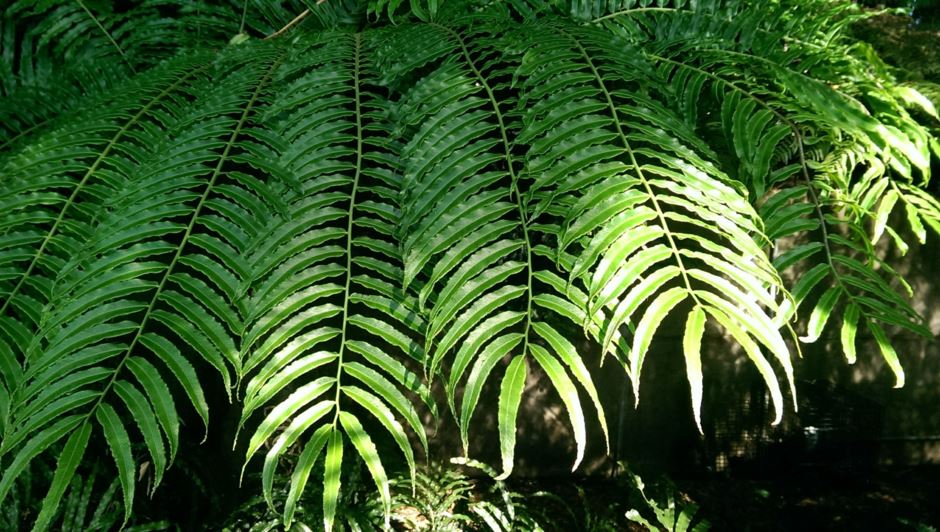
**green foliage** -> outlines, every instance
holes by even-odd
[[[695,517],[698,511],[698,505],[693,502],[685,503],[678,502],[675,490],[667,487],[664,504],[648,497],[646,493],[646,486],[639,476],[629,471],[624,472],[631,479],[636,490],[644,504],[641,509],[630,509],[625,516],[631,521],[642,525],[652,532],[657,532],[664,529],[671,532],[704,532],[710,529],[710,525],[707,520]],[[656,525],[645,518],[643,513],[650,513],[655,517]]]
[[[507,532],[513,530],[525,530],[540,531],[550,522],[536,510],[539,500],[512,490],[503,480],[499,479],[496,471],[481,462],[461,458],[451,460],[451,464],[461,467],[437,465],[418,472],[413,479],[399,478],[393,484],[397,489],[393,499],[393,518],[397,528],[405,530],[449,531],[470,530],[487,530],[491,532]]]
[[[290,527],[282,527],[282,513],[274,509],[283,507],[290,495],[290,479],[282,478],[277,480],[269,493],[252,496],[237,506],[221,527],[223,531],[316,530],[322,528],[322,507],[323,485],[313,482],[294,503],[296,516]],[[334,528],[340,530],[365,531],[382,531],[385,518],[381,498],[366,483],[371,481],[361,478],[358,470],[352,469],[338,500],[334,518]],[[394,497],[398,495],[397,487],[400,483],[396,477],[390,481],[390,489]],[[275,506],[270,505],[265,497],[270,497]],[[319,472],[322,476],[322,467]]]
[[[51,520],[56,520],[58,530],[112,530],[123,522],[125,510],[120,498],[120,481],[115,478],[102,489],[101,477],[102,473],[99,467],[93,466],[87,475],[75,474],[68,485],[63,487],[64,491],[59,509],[52,509],[48,506],[43,506],[43,512],[36,516],[35,512],[39,507],[41,501],[31,501],[34,485],[42,486],[50,482],[53,473],[46,468],[38,467],[20,476],[5,503],[0,518],[0,528],[7,530],[17,530],[22,528],[25,523],[36,521],[35,528],[48,527]],[[170,523],[165,521],[138,524],[123,528],[131,532],[143,532],[170,529]]]
[[[326,2],[138,2],[119,12],[103,2],[17,2],[5,9],[0,36],[2,75],[0,293],[0,503],[43,458],[55,462],[35,524],[39,530],[57,523],[74,482],[104,457],[113,462],[127,524],[144,463],[152,474],[151,495],[187,440],[211,437],[210,406],[230,401],[241,410],[233,443],[247,466],[261,465],[261,494],[286,526],[308,520],[301,510],[305,491],[319,492],[317,525],[329,529],[341,518],[348,481],[364,465],[385,526],[392,516],[391,472],[403,469],[412,479],[428,446],[425,424],[441,415],[431,390],[439,386],[467,454],[487,387],[496,389],[502,481],[513,470],[517,421],[530,383],[540,375],[562,401],[575,443],[574,470],[584,458],[591,408],[606,439],[607,425],[583,344],[591,342],[622,365],[639,402],[643,366],[658,332],[674,319],[681,324],[694,419],[701,429],[703,338],[712,328],[726,334],[763,377],[780,421],[788,394],[795,401],[792,358],[799,345],[836,330],[849,363],[854,361],[859,329],[871,332],[899,387],[904,381],[902,361],[888,334],[899,328],[928,336],[928,329],[909,303],[910,288],[885,259],[885,246],[907,251],[900,214],[920,244],[940,228],[940,203],[927,189],[940,144],[928,133],[937,116],[927,97],[868,64],[844,28],[861,15],[850,4],[820,0],[763,3],[743,1],[414,1],[399,19],[400,2]],[[506,506],[473,505],[475,516],[509,529],[515,516],[509,499]],[[398,25],[376,22],[380,12]]]
[[[465,459],[451,459],[451,465],[435,464],[420,467],[412,476],[409,472],[396,475],[389,480],[391,499],[391,526],[396,530],[422,530],[438,532],[473,530],[500,532],[512,530],[542,530],[546,519],[533,511],[541,494],[532,499],[514,491],[503,481],[496,478],[497,473],[483,463]],[[337,502],[334,526],[341,530],[381,530],[385,528],[382,497],[363,484],[363,479],[353,474]],[[253,497],[240,506],[223,530],[270,530],[278,528],[281,518],[262,497]],[[317,528],[317,520],[322,514],[316,509],[322,491],[313,485],[298,502],[299,514],[303,514],[303,519],[294,521],[292,529],[308,530]],[[286,486],[276,486],[272,491],[275,502],[282,504],[288,496]]]
[[[473,521],[473,517],[466,507],[475,486],[471,480],[456,469],[438,465],[416,473],[414,479],[404,478],[395,479],[393,486],[398,489],[393,497],[393,520],[397,525],[406,530],[456,531],[465,529]]]
[[[898,521],[901,524],[908,526],[919,532],[936,532],[936,528],[925,523],[917,522],[905,519],[899,518]]]

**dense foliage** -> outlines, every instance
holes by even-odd
[[[127,523],[140,488],[153,494],[185,442],[206,437],[213,394],[223,393],[241,412],[232,440],[247,467],[259,462],[265,500],[283,488],[282,521],[289,526],[305,489],[317,483],[325,529],[332,527],[344,480],[360,460],[374,483],[386,524],[390,514],[389,470],[402,467],[412,475],[429,446],[424,424],[430,416],[453,416],[466,453],[484,389],[490,382],[498,390],[497,421],[504,479],[513,469],[516,425],[528,381],[544,378],[564,404],[576,446],[573,469],[582,461],[587,437],[585,407],[595,410],[604,435],[608,429],[591,371],[608,356],[622,366],[638,401],[644,358],[667,315],[680,322],[694,418],[700,424],[704,333],[713,327],[756,367],[770,392],[777,422],[796,395],[792,368],[800,346],[835,328],[849,363],[855,361],[858,331],[871,333],[899,387],[904,384],[903,361],[888,338],[896,328],[930,335],[909,302],[910,288],[884,258],[888,246],[905,253],[907,234],[924,244],[930,230],[940,233],[940,204],[931,190],[930,171],[940,149],[929,128],[937,125],[937,110],[916,88],[897,83],[874,55],[843,32],[860,15],[853,5],[835,1],[649,0],[371,1],[213,3],[145,0],[114,9],[109,2],[19,1],[6,8],[0,28],[0,166],[3,180],[0,249],[0,502],[12,498],[20,478],[46,462],[52,470],[34,527],[44,529],[69,516],[61,502],[93,468],[116,467]],[[591,360],[578,347],[586,338],[601,347],[602,360]]]

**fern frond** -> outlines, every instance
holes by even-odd
[[[266,499],[271,503],[274,472],[281,455],[309,430],[314,430],[294,471],[283,519],[286,525],[292,521],[297,498],[324,446],[326,475],[323,505],[324,527],[330,529],[334,518],[344,446],[350,442],[374,478],[388,521],[390,502],[386,468],[375,450],[374,436],[364,429],[360,410],[376,419],[398,445],[413,476],[415,469],[414,453],[400,418],[428,449],[424,428],[411,394],[430,402],[429,390],[409,368],[408,358],[420,365],[425,358],[419,339],[426,325],[416,310],[416,301],[403,293],[401,256],[393,238],[398,224],[398,197],[401,185],[396,147],[384,121],[387,103],[378,95],[370,59],[371,47],[360,35],[328,34],[295,50],[277,82],[285,87],[268,113],[287,149],[280,156],[281,165],[298,181],[293,189],[285,190],[286,213],[271,217],[266,231],[250,246],[250,282],[258,287],[246,302],[246,330],[242,346],[243,376],[250,376],[245,392],[242,426],[259,407],[274,405],[250,438],[245,462],[281,431],[266,455],[262,477]],[[299,385],[287,398],[278,399],[278,392]]]
[[[655,54],[726,77],[731,76],[747,84],[751,92],[776,97],[784,94],[793,99],[785,105],[801,118],[812,116],[818,127],[824,125],[826,136],[839,131],[851,134],[855,142],[881,157],[901,173],[910,174],[910,163],[922,173],[929,173],[927,142],[923,127],[904,113],[897,95],[864,62],[844,36],[846,26],[861,16],[849,2],[807,2],[758,6],[743,2],[705,2],[688,9],[666,9],[648,13],[642,10],[612,15],[607,19],[608,27],[650,44],[645,47]],[[782,85],[782,91],[769,88],[773,83]],[[781,99],[773,104],[784,105]]]
[[[232,217],[221,179],[224,167],[232,163],[234,149],[277,62],[266,50],[256,50],[255,62],[237,70],[223,83],[200,85],[204,90],[221,89],[221,95],[194,101],[189,113],[175,119],[173,106],[155,114],[162,127],[178,119],[179,135],[156,144],[151,167],[142,160],[147,151],[137,151],[133,143],[122,142],[115,163],[104,174],[113,181],[115,199],[104,216],[91,210],[88,222],[62,245],[74,261],[51,262],[61,268],[59,279],[41,286],[57,297],[41,314],[39,334],[29,344],[22,376],[12,394],[12,419],[6,430],[0,454],[16,454],[0,481],[0,497],[31,458],[70,433],[63,453],[83,453],[92,416],[98,421],[118,467],[125,504],[125,523],[130,516],[137,478],[128,433],[120,412],[129,412],[142,435],[156,472],[155,487],[177,450],[178,415],[163,372],[172,374],[206,425],[209,411],[202,387],[190,360],[177,346],[175,338],[197,343],[193,347],[228,379],[224,357],[236,362],[233,342],[212,317],[199,311],[208,282],[224,286],[225,269],[198,247],[198,234],[212,231],[219,212]],[[46,503],[54,507],[75,470],[63,454]],[[124,135],[152,107],[144,106],[116,135]],[[186,283],[195,273],[207,279],[201,284]],[[97,161],[103,161],[117,142],[114,138]],[[23,275],[34,282],[43,279],[28,269]],[[94,162],[76,191],[98,167]],[[163,438],[171,445],[167,458]],[[47,241],[56,236],[54,224]]]
[[[854,363],[856,356],[856,331],[860,325],[865,325],[875,335],[885,359],[895,376],[897,386],[903,385],[904,374],[896,353],[881,330],[883,325],[900,327],[928,337],[931,333],[922,324],[922,319],[910,305],[883,277],[879,270],[903,282],[897,274],[877,257],[866,232],[839,213],[827,214],[822,210],[826,204],[810,187],[799,187],[777,194],[784,197],[798,197],[796,202],[771,197],[764,211],[767,218],[785,216],[777,213],[787,211],[795,214],[794,205],[803,212],[803,197],[808,196],[811,213],[802,219],[802,213],[795,215],[804,221],[789,223],[783,230],[792,235],[805,230],[820,230],[821,238],[817,241],[805,242],[786,251],[774,261],[781,270],[797,265],[806,270],[792,288],[793,304],[784,308],[784,316],[791,317],[802,303],[822,289],[822,293],[809,316],[806,335],[800,338],[805,342],[812,342],[819,338],[838,304],[844,303],[840,336],[843,351],[849,362]]]
[[[93,229],[96,211],[124,174],[135,165],[155,133],[148,124],[161,124],[171,96],[207,68],[204,56],[171,64],[141,79],[128,88],[138,91],[140,98],[125,98],[92,113],[81,115],[81,122],[49,133],[39,140],[43,150],[25,149],[7,160],[3,171],[7,181],[4,195],[8,206],[2,222],[8,243],[5,247],[2,304],[0,308],[0,343],[5,369],[22,365],[26,348],[34,341],[29,337],[39,330],[43,308],[50,299],[54,282],[61,269],[84,244],[86,233]],[[12,391],[18,384],[8,375],[7,384]]]
[[[426,279],[419,291],[419,301],[427,305],[428,329],[426,340],[432,355],[427,373],[434,377],[444,368],[448,401],[459,426],[465,454],[468,450],[470,420],[476,411],[484,385],[503,360],[510,360],[501,379],[498,420],[504,477],[512,471],[515,442],[516,417],[526,383],[528,365],[534,363],[544,371],[566,405],[577,447],[574,469],[581,463],[586,443],[585,419],[575,381],[590,395],[606,436],[606,421],[591,378],[578,352],[550,322],[538,320],[532,300],[543,290],[535,278],[540,267],[532,249],[539,235],[532,233],[523,181],[514,154],[519,126],[509,85],[515,64],[499,52],[502,36],[499,27],[469,30],[434,25],[437,34],[428,36],[429,42],[448,42],[452,48],[442,66],[420,79],[401,101],[399,115],[418,125],[404,151],[406,193],[404,197],[402,223],[406,284],[419,277]],[[412,45],[425,51],[429,46],[419,42]]]
[[[656,51],[644,54],[659,65],[666,92],[673,93],[688,123],[703,128],[699,107],[709,108],[707,87],[720,105],[721,129],[740,162],[738,176],[761,203],[765,192],[778,185],[788,187],[768,199],[761,209],[771,240],[818,230],[822,238],[786,251],[776,262],[778,268],[787,268],[820,253],[825,263],[817,263],[793,287],[793,301],[785,301],[779,324],[795,314],[797,307],[818,288],[831,283],[810,314],[805,342],[818,338],[838,302],[847,301],[846,321],[841,333],[845,355],[854,362],[856,320],[890,323],[923,334],[928,333],[907,301],[894,293],[877,269],[905,287],[906,282],[879,258],[873,246],[883,234],[888,234],[903,253],[908,246],[886,220],[899,195],[886,192],[892,180],[889,169],[910,180],[916,169],[924,181],[929,178],[930,134],[906,112],[904,95],[886,88],[892,86],[883,73],[864,67],[841,34],[846,24],[857,17],[848,4],[833,3],[804,25],[805,4],[758,9],[739,2],[727,16],[707,3],[688,10],[661,10],[656,13],[626,13],[627,17],[609,16],[617,30],[641,40],[649,38]],[[903,379],[893,348],[880,341],[884,355],[901,383]],[[688,21],[698,21],[713,38],[704,46]],[[814,153],[825,153],[822,161],[813,161]],[[866,236],[869,221],[872,226],[872,237]],[[794,178],[805,184],[792,187]]]
[[[587,288],[586,317],[609,311],[600,341],[606,351],[613,351],[622,326],[630,326],[633,338],[631,349],[622,355],[638,401],[641,368],[652,337],[667,314],[685,301],[691,305],[689,327],[696,332],[702,310],[732,334],[760,370],[773,396],[778,422],[782,413],[782,397],[772,367],[757,346],[766,346],[782,366],[792,390],[792,368],[789,352],[773,321],[779,307],[770,290],[784,291],[780,281],[761,248],[767,243],[760,220],[743,193],[708,159],[710,151],[692,130],[666,108],[638,91],[613,86],[627,87],[652,66],[630,59],[630,46],[621,40],[610,53],[609,36],[600,31],[547,25],[530,31],[539,36],[527,54],[522,72],[529,103],[524,138],[532,139],[527,168],[534,176],[533,195],[541,202],[537,212],[557,212],[562,221],[558,234],[560,249],[578,248],[577,259],[569,268],[571,281],[582,281]],[[697,360],[688,360],[692,382],[700,382]],[[686,337],[691,346],[702,339]]]

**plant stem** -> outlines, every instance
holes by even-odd
[[[337,367],[335,383],[336,389],[334,402],[335,412],[332,424],[336,426],[340,410],[341,379],[348,327],[348,320],[353,261],[353,229],[354,225],[356,197],[362,172],[363,148],[363,135],[360,87],[361,63],[361,34],[357,33],[354,37],[355,41],[353,74],[356,126],[356,164],[348,210],[346,248],[346,274],[342,312],[341,332],[340,345],[337,360]]]
[[[100,30],[117,50],[132,72],[136,74],[136,70],[120,46],[90,10],[86,6],[82,0],[76,0],[79,5],[93,21]]]
[[[463,56],[487,95],[498,123],[506,162],[511,181],[511,188],[510,195],[515,197],[515,201],[520,219],[520,224],[524,240],[527,266],[527,288],[526,319],[523,336],[523,355],[528,354],[529,334],[531,326],[533,291],[533,265],[531,247],[531,242],[528,232],[528,221],[523,199],[518,187],[518,176],[515,171],[511,151],[511,144],[508,139],[507,130],[499,104],[489,83],[485,77],[475,64],[463,38],[455,31],[448,27],[435,24],[437,26],[449,32],[459,43]]]
[[[274,39],[282,35],[290,30],[295,26],[301,22],[310,14],[310,10],[306,9],[289,22],[284,26],[275,32],[265,37],[263,40],[267,40]],[[322,3],[326,0],[318,0],[318,4]]]

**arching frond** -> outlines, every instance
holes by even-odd
[[[13,345],[29,346],[12,390],[10,414],[0,453],[14,457],[0,481],[0,498],[31,459],[68,435],[46,504],[55,507],[75,469],[74,459],[83,455],[94,418],[100,427],[118,467],[125,504],[125,522],[130,516],[136,486],[136,469],[124,413],[129,413],[145,444],[155,471],[155,487],[178,448],[179,418],[170,386],[179,387],[207,426],[208,405],[186,344],[219,370],[227,383],[230,371],[225,360],[237,366],[235,347],[228,330],[202,308],[212,308],[214,290],[225,293],[229,273],[211,245],[212,234],[249,230],[239,220],[240,199],[224,181],[239,152],[248,148],[245,133],[278,61],[270,50],[257,49],[250,64],[224,63],[219,68],[236,68],[231,75],[194,84],[161,109],[154,103],[141,106],[117,132],[73,190],[73,198],[63,204],[43,242],[52,242],[49,251],[38,245],[23,276],[51,302],[44,307],[34,299],[33,320],[39,329],[33,338]],[[110,196],[103,209],[69,214],[75,194],[82,193],[97,170]],[[148,100],[156,103],[179,85],[170,84]],[[159,125],[149,128],[140,120],[149,112]],[[38,263],[50,272],[45,280],[31,266]],[[51,174],[50,180],[73,184],[61,174]],[[68,232],[56,230],[69,213]],[[20,280],[9,295],[27,297],[16,290],[26,282]],[[117,141],[125,134],[142,144]]]
[[[500,386],[499,426],[504,476],[510,474],[513,464],[517,414],[529,367],[533,364],[546,374],[568,410],[577,448],[574,469],[581,462],[586,444],[585,419],[575,381],[585,390],[596,408],[603,431],[607,432],[606,421],[592,379],[581,356],[553,323],[537,315],[533,300],[552,286],[539,284],[538,271],[547,266],[534,250],[543,237],[532,227],[521,162],[515,157],[520,126],[510,85],[516,62],[499,54],[503,36],[499,26],[472,31],[434,25],[427,42],[449,43],[445,63],[419,80],[401,101],[399,114],[415,129],[403,153],[405,164],[402,226],[406,284],[422,279],[419,296],[428,317],[427,343],[432,354],[428,371],[433,377],[443,370],[450,407],[459,424],[464,451],[468,451],[470,421],[477,408],[484,386],[499,366],[505,367]],[[419,41],[410,45],[421,51],[431,47]]]
[[[908,245],[885,223],[899,196],[891,170],[907,182],[919,174],[923,182],[930,178],[930,134],[904,110],[904,98],[863,67],[837,33],[853,17],[842,4],[823,9],[808,23],[799,23],[806,5],[761,9],[740,3],[727,13],[706,4],[690,10],[667,9],[655,12],[628,12],[609,18],[609,23],[630,36],[646,35],[655,48],[644,55],[654,62],[690,124],[702,127],[699,108],[710,108],[709,93],[720,108],[720,128],[739,161],[737,176],[754,193],[771,240],[814,232],[812,239],[782,253],[774,262],[780,271],[795,265],[808,270],[793,287],[793,301],[784,302],[780,325],[790,319],[804,299],[819,297],[809,316],[803,341],[811,342],[819,338],[835,309],[846,303],[841,338],[848,361],[855,361],[855,331],[860,319],[878,339],[884,357],[902,385],[904,377],[896,354],[881,329],[885,325],[899,326],[923,335],[929,334],[911,305],[888,284],[892,281],[904,282],[879,256],[874,245],[886,233],[903,252]],[[699,21],[713,37],[704,47],[687,20]],[[774,187],[784,187],[764,201]]]
[[[323,511],[324,527],[331,528],[335,514],[344,450],[350,443],[369,470],[380,495],[388,522],[390,499],[386,465],[377,453],[373,435],[364,428],[365,414],[380,424],[400,449],[413,476],[415,469],[414,453],[405,426],[418,437],[426,453],[427,441],[414,396],[429,401],[429,391],[410,367],[425,362],[420,338],[427,326],[417,311],[417,301],[402,291],[402,260],[394,238],[399,219],[398,199],[401,187],[397,144],[389,138],[386,101],[379,95],[371,60],[371,46],[360,35],[328,34],[296,48],[279,76],[279,102],[268,111],[268,119],[286,147],[278,159],[295,186],[283,191],[284,213],[269,217],[264,230],[248,245],[250,296],[245,301],[246,325],[242,343],[242,376],[248,377],[241,424],[246,424],[260,407],[272,406],[250,437],[245,461],[267,446],[262,477],[265,496],[271,505],[274,473],[283,452],[306,439],[300,459],[293,469],[283,522],[291,524],[299,497],[325,447]]]
[[[778,422],[782,413],[782,396],[773,369],[758,346],[771,350],[793,388],[791,356],[773,321],[779,304],[772,291],[784,289],[762,248],[767,242],[759,217],[748,203],[746,193],[717,168],[707,147],[686,124],[663,105],[633,88],[652,65],[632,58],[637,55],[624,40],[610,44],[607,33],[552,24],[530,29],[534,36],[521,71],[527,106],[525,137],[531,144],[527,168],[535,180],[529,191],[538,202],[537,211],[557,215],[559,251],[577,250],[574,262],[566,265],[571,282],[582,282],[586,288],[585,316],[606,315],[599,339],[605,351],[614,351],[623,327],[630,328],[631,348],[621,354],[638,400],[641,368],[652,338],[668,313],[685,302],[688,313],[689,346],[701,342],[702,312],[733,335],[760,370],[773,396]],[[687,362],[693,382],[698,382],[696,349]]]
[[[928,188],[940,145],[920,120],[936,120],[936,111],[924,94],[894,80],[844,33],[847,24],[863,15],[848,2],[643,1],[519,0],[208,2],[143,0],[127,3],[16,0],[0,12],[0,417],[0,504],[33,464],[54,463],[35,525],[39,530],[86,520],[58,509],[90,471],[113,470],[116,481],[102,501],[121,495],[126,523],[142,477],[149,474],[151,494],[194,433],[180,427],[208,423],[209,405],[232,403],[240,410],[235,445],[246,469],[260,453],[261,492],[269,506],[283,492],[282,522],[293,524],[308,486],[319,485],[322,525],[332,528],[355,467],[368,471],[389,524],[389,474],[399,467],[415,477],[417,455],[429,448],[425,424],[438,421],[433,390],[441,390],[466,454],[475,453],[480,412],[492,404],[504,477],[513,471],[518,423],[535,382],[550,385],[569,422],[576,469],[585,457],[592,408],[606,439],[608,430],[589,352],[620,361],[639,401],[645,363],[662,331],[675,328],[682,340],[694,420],[701,431],[706,335],[714,328],[728,337],[766,383],[778,422],[784,410],[783,379],[795,400],[792,353],[836,326],[851,363],[859,329],[868,329],[901,386],[904,360],[890,340],[893,330],[930,334],[909,301],[910,287],[886,257],[909,248],[899,211],[916,241],[927,242],[928,228],[940,233],[940,203]]]

